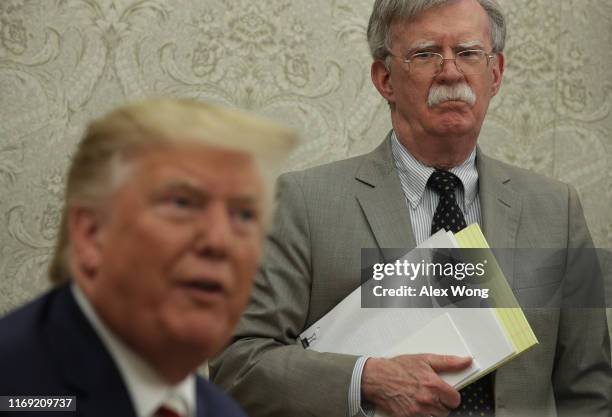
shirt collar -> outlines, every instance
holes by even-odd
[[[195,375],[191,374],[182,381],[174,385],[168,385],[155,371],[152,367],[119,339],[103,322],[97,314],[93,307],[79,287],[73,281],[71,288],[78,305],[100,338],[115,362],[123,378],[135,409],[137,417],[152,417],[162,403],[167,401],[176,407],[178,412],[182,413],[186,416],[195,416]]]
[[[391,140],[392,152],[396,168],[406,175],[401,176],[407,181],[404,186],[407,197],[411,206],[415,208],[420,204],[426,189],[427,181],[435,169],[422,163],[413,156],[399,141],[394,131],[392,131]],[[449,170],[461,180],[464,192],[464,204],[466,209],[469,209],[475,200],[478,194],[478,172],[476,168],[476,148],[474,148],[466,160],[461,164]]]

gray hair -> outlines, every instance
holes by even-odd
[[[182,99],[153,99],[120,107],[100,119],[91,122],[72,160],[66,183],[64,207],[60,229],[49,271],[49,279],[56,284],[71,280],[69,267],[71,253],[68,229],[68,214],[71,207],[95,207],[101,204],[125,177],[130,159],[147,149],[154,147],[195,143],[244,152],[252,156],[269,191],[272,187],[275,175],[280,171],[285,158],[298,141],[294,131],[271,122],[240,111],[197,101]],[[270,210],[271,203],[266,202],[265,219]],[[268,192],[266,198],[273,193]]]
[[[389,56],[391,47],[391,25],[400,20],[408,20],[430,8],[441,5],[454,0],[376,0],[370,18],[367,30],[367,38],[371,54],[374,60],[384,60]],[[492,48],[494,53],[502,52],[505,45],[506,32],[505,19],[501,8],[496,0],[477,0],[489,16]]]

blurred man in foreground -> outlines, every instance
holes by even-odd
[[[76,153],[68,175],[62,226],[49,276],[58,286],[42,297],[0,320],[0,395],[76,395],[76,415],[158,417],[245,416],[238,406],[220,391],[194,374],[197,367],[224,347],[247,302],[261,252],[262,237],[269,204],[265,188],[271,184],[273,172],[296,141],[291,131],[233,110],[186,100],[159,100],[127,105],[92,123]]]

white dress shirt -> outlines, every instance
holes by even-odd
[[[196,393],[196,376],[192,374],[177,384],[173,385],[167,384],[148,363],[139,356],[114,334],[102,321],[95,311],[93,307],[76,283],[72,282],[71,289],[78,305],[89,322],[92,326],[116,364],[126,386],[136,413],[137,417],[154,417],[157,410],[163,404],[170,407],[178,413],[186,417],[195,417]]]

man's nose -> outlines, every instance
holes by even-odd
[[[197,225],[197,238],[196,245],[198,253],[203,256],[218,258],[223,258],[228,255],[228,250],[230,246],[232,233],[230,213],[226,205],[220,202],[215,202],[210,204],[198,220]]]
[[[441,63],[439,71],[436,77],[439,81],[450,83],[456,82],[464,77],[464,75],[459,69],[457,61],[455,58],[444,58]]]

